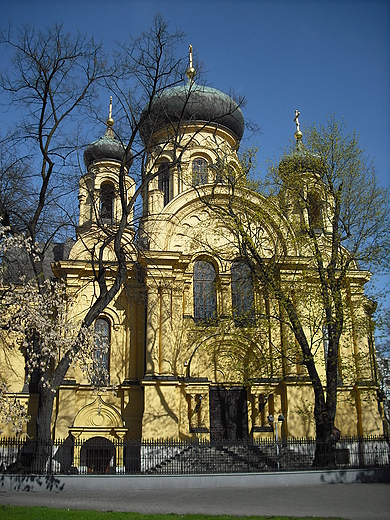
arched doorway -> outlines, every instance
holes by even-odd
[[[80,465],[86,467],[88,473],[101,474],[114,474],[116,469],[116,452],[114,444],[104,437],[93,437],[82,445],[80,452]]]

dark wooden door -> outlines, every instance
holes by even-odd
[[[221,440],[235,440],[248,438],[248,421],[247,398],[247,393],[245,389],[241,388],[235,388],[227,389],[223,387],[210,388],[210,437],[212,441]]]

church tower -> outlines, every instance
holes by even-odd
[[[113,129],[114,123],[112,116],[112,96],[110,102],[109,116],[106,122],[107,129],[103,137],[87,146],[84,153],[84,162],[88,172],[80,179],[79,196],[79,217],[78,236],[80,237],[91,231],[95,230],[101,226],[114,226],[121,217],[121,212],[119,190],[119,177],[122,168],[124,175],[124,182],[127,200],[128,202],[134,193],[135,187],[134,181],[128,174],[133,158],[131,151],[127,149],[126,145],[118,139]],[[131,224],[132,218],[131,214],[129,221]]]
[[[222,180],[219,176],[225,165],[238,165],[237,151],[244,132],[244,119],[240,106],[231,97],[216,89],[198,84],[195,80],[196,71],[193,65],[192,46],[190,48],[186,84],[168,89],[157,96],[144,114],[140,135],[147,151],[144,176],[146,187],[143,193],[143,214],[140,230],[140,238],[143,251],[140,261],[144,266],[147,301],[145,331],[145,375],[141,383],[144,390],[144,410],[142,427],[143,437],[155,437],[163,430],[168,437],[188,435],[209,435],[209,394],[211,379],[204,373],[199,375],[198,360],[205,363],[206,358],[192,341],[188,342],[187,334],[198,317],[197,311],[214,312],[198,303],[194,312],[194,277],[199,270],[206,270],[211,277],[219,275],[229,299],[227,280],[229,275],[224,275],[211,255],[206,253],[202,238],[197,245],[191,238],[192,233],[207,233],[207,227],[202,218],[204,206],[200,199],[200,192],[222,187]],[[215,305],[222,305],[224,295],[212,300]],[[173,413],[162,413],[161,402]]]
[[[143,192],[143,224],[141,230],[142,241],[152,250],[161,248],[154,223],[161,218],[161,213],[170,214],[170,204],[177,196],[201,186],[217,182],[218,168],[227,161],[237,161],[237,151],[244,132],[244,118],[240,107],[231,97],[216,89],[197,84],[195,80],[196,71],[193,65],[192,46],[190,46],[189,66],[186,73],[188,83],[165,90],[154,99],[151,110],[145,116],[140,131],[141,138],[148,152],[145,171],[145,175],[151,178]]]
[[[311,230],[317,235],[331,233],[334,205],[334,200],[324,182],[325,166],[320,157],[308,151],[302,143],[303,134],[300,128],[299,118],[300,112],[295,109],[295,118],[296,130],[294,134],[296,142],[295,148],[292,153],[283,157],[279,164],[279,173],[284,185],[279,194],[282,210],[285,214],[295,225],[296,231]]]

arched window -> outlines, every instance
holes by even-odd
[[[114,187],[111,183],[107,182],[101,185],[100,194],[100,218],[105,221],[112,221],[114,214],[114,205],[115,191]]]
[[[107,386],[109,383],[109,369],[110,347],[110,324],[105,318],[98,318],[95,322],[95,331],[97,334],[94,357],[94,376],[93,383],[98,386]]]
[[[197,158],[192,161],[192,180],[193,186],[207,184],[208,180],[208,171],[207,161],[202,158]]]
[[[215,269],[212,263],[205,261],[197,261],[194,266],[193,284],[194,288],[194,317],[195,321],[206,321],[216,317],[216,291],[215,284],[216,274]]]
[[[252,274],[248,265],[242,261],[236,261],[232,264],[231,271],[231,286],[232,298],[233,316],[236,326],[242,326],[247,325],[254,320],[254,306],[253,283]]]
[[[169,163],[165,162],[159,166],[158,173],[158,189],[164,193],[164,206],[167,205],[170,199],[170,180]]]

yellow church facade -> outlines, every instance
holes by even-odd
[[[110,379],[91,384],[74,365],[57,391],[52,420],[52,438],[64,439],[70,436],[83,442],[102,437],[110,441],[121,439],[272,439],[276,430],[268,418],[281,418],[279,436],[295,438],[315,436],[313,387],[300,360],[295,340],[282,321],[269,318],[279,305],[270,299],[247,271],[244,262],[238,256],[234,233],[215,220],[202,199],[213,188],[213,196],[222,201],[228,197],[226,187],[218,181],[218,164],[225,160],[233,170],[240,168],[237,153],[244,130],[243,114],[232,99],[216,90],[194,84],[190,73],[188,85],[169,89],[158,127],[144,125],[141,136],[148,149],[146,169],[155,174],[142,192],[142,213],[137,238],[138,250],[128,254],[128,277],[116,298],[108,306],[95,323],[110,348],[102,359]],[[91,252],[120,216],[118,176],[124,153],[112,130],[113,120],[109,119],[106,136],[87,147],[85,154],[86,173],[80,181],[79,197],[80,211],[77,239],[67,259],[52,264],[54,275],[66,281],[67,289],[76,299],[75,315],[83,316],[96,296]],[[370,274],[356,269],[350,273],[345,297],[350,311],[340,345],[340,374],[336,426],[343,436],[382,435],[383,427],[378,399],[374,348],[369,327],[364,330],[356,323],[370,320],[370,303],[364,295],[364,286]],[[291,222],[280,210],[276,200],[248,191],[252,207],[260,206],[267,215],[267,224],[261,228],[264,258],[278,247],[283,247],[287,259],[280,271],[283,284],[297,283],[297,299],[302,282],[303,262],[294,240]],[[30,422],[26,430],[33,438],[36,395],[22,392],[24,372],[21,367],[19,382],[15,377],[11,385],[12,394],[29,403]],[[177,161],[177,148],[167,139],[178,104],[185,97],[187,113],[181,109],[180,138],[180,161]],[[315,359],[321,377],[325,380],[326,342],[320,331],[315,339]],[[126,177],[126,193],[129,201],[137,188],[130,169]],[[134,241],[135,226],[132,214],[123,240]],[[313,313],[311,302],[303,300],[299,307],[302,315]],[[107,268],[115,272],[115,260],[107,253]],[[194,90],[188,95],[189,84]],[[328,224],[324,215],[323,228]]]

